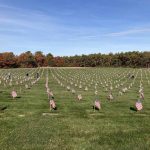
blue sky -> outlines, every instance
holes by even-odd
[[[57,56],[81,54],[118,52],[124,51],[135,50],[146,51],[150,50],[150,0],[0,0],[0,52],[9,51],[13,51],[16,55],[29,50],[33,52],[40,50],[44,52],[45,54],[50,52],[54,55]]]

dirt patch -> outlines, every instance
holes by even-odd
[[[25,117],[25,115],[23,114],[21,114],[17,116],[21,117]]]
[[[102,116],[104,115],[104,114],[96,112],[94,113],[92,113],[88,115],[95,116],[99,116],[97,115]]]
[[[56,113],[42,113],[43,116],[47,116],[45,115],[51,116],[55,116],[60,114]]]

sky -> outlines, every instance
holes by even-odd
[[[64,56],[98,53],[121,52],[137,50],[142,51],[150,51],[150,0],[0,0],[0,52],[13,51],[16,55],[26,51],[34,52],[39,50],[43,51],[44,54],[51,53],[55,56]]]

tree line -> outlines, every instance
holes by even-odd
[[[61,56],[54,57],[51,53],[49,53],[45,55],[40,51],[35,52],[34,54],[29,51],[25,52],[20,54],[21,55],[16,55],[12,52],[8,52],[0,53],[0,68],[23,68],[42,67],[50,66],[53,67],[150,67],[150,52],[140,52],[136,51],[130,52],[124,52],[118,53],[112,54],[114,53],[104,54],[99,53],[97,54],[82,55],[68,56],[59,57]]]

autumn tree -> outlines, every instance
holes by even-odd
[[[46,58],[41,51],[37,51],[37,53],[36,51],[34,57],[39,68],[40,67],[41,67],[45,65]]]
[[[49,66],[54,66],[54,58],[52,54],[50,53],[49,52],[46,56],[46,65]]]
[[[17,64],[15,54],[14,56],[13,52],[3,52],[5,53],[1,53],[0,56],[0,67],[7,68],[12,68],[17,67]]]
[[[29,67],[29,68],[33,67],[37,67],[37,65],[35,59],[33,55],[30,51],[27,51],[27,52],[20,54],[17,58],[18,65],[21,67]]]
[[[65,62],[63,58],[61,57],[55,57],[54,60],[54,66],[57,67],[64,67],[65,65],[65,63],[63,62]]]
[[[11,52],[0,53],[0,67],[2,68],[21,67],[35,67],[40,66],[38,67],[47,66],[67,67],[150,67],[150,52],[141,52],[137,51],[129,52],[124,52],[113,54],[114,53],[105,54],[97,53],[99,54],[79,55],[71,56],[55,57],[50,53],[49,53],[45,56],[41,51],[37,51],[34,55],[29,51],[28,51],[24,53],[23,53],[18,56],[16,56]]]

